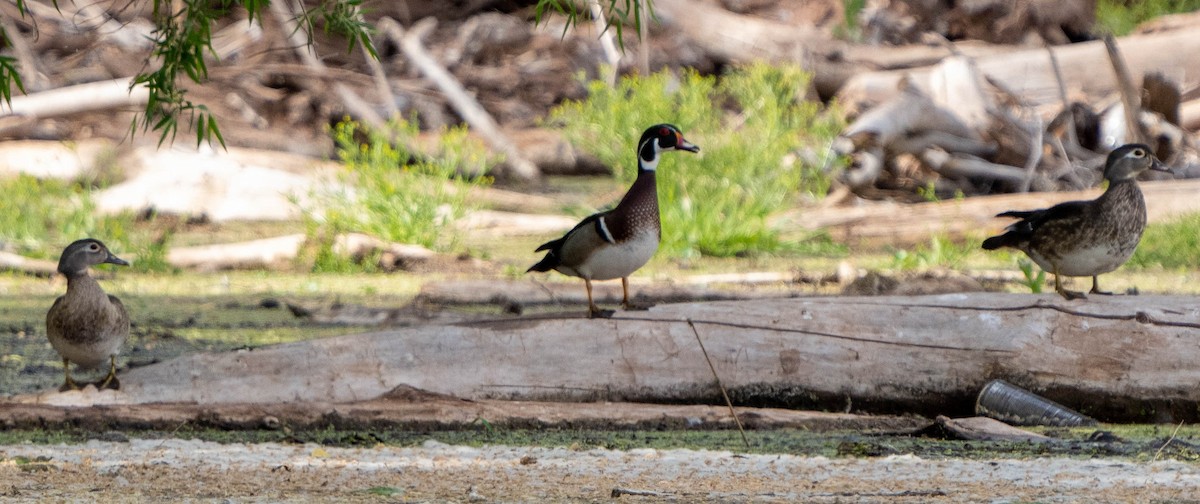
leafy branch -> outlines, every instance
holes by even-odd
[[[623,29],[627,20],[631,20],[637,33],[642,33],[642,26],[643,20],[654,17],[652,0],[608,0],[608,15],[605,19],[605,29],[615,29],[618,45],[624,51],[623,36]],[[591,14],[584,11],[576,0],[539,0],[535,10],[535,23],[540,25],[543,21],[543,16],[548,12],[556,12],[565,17],[566,21],[562,37],[566,35],[567,30],[576,25],[581,18],[586,20]]]
[[[154,67],[135,76],[130,87],[145,86],[149,96],[145,108],[131,123],[130,133],[154,131],[159,133],[159,145],[177,136],[180,118],[186,118],[195,131],[197,144],[216,141],[224,147],[225,142],[215,116],[207,107],[189,100],[180,80],[183,76],[195,83],[203,83],[209,75],[205,55],[216,57],[212,44],[212,27],[219,20],[230,15],[239,7],[245,9],[249,22],[262,22],[263,10],[271,0],[153,0],[151,18],[155,27],[152,36],[154,45],[148,66]],[[345,37],[349,42],[348,51],[358,42],[372,58],[378,55],[370,39],[371,28],[362,18],[360,8],[363,0],[322,0],[318,5],[301,13],[300,27],[309,33],[308,43],[313,44],[312,34],[319,20],[326,33]],[[12,88],[26,92],[13,57],[0,56],[0,97],[11,104]],[[26,0],[16,0],[16,6],[23,17],[28,13]],[[9,34],[0,29],[0,40],[7,44]],[[53,5],[58,8],[57,0],[52,0]]]

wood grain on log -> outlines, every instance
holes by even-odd
[[[919,297],[808,298],[660,305],[648,311],[618,312],[612,319],[533,317],[395,330],[286,344],[235,353],[193,355],[123,373],[119,401],[128,403],[189,402],[216,404],[233,402],[350,401],[377,397],[400,385],[463,398],[531,400],[626,400],[638,402],[715,403],[718,395],[689,323],[694,322],[735,404],[830,408],[880,412],[903,411],[931,414],[970,414],[979,389],[992,378],[1006,380],[1100,420],[1196,421],[1200,403],[1197,333],[1200,317],[1190,296],[1097,296],[1084,302],[1066,302],[1054,295],[970,293]]]

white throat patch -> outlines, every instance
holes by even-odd
[[[653,158],[649,160],[642,159],[641,154],[642,148],[639,146],[638,155],[638,164],[640,169],[648,171],[655,171],[660,158],[659,154],[663,152],[658,143],[658,138],[653,138],[647,141],[649,142],[653,142],[654,152]]]

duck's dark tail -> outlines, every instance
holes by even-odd
[[[1034,210],[1032,211],[1009,211],[998,214],[996,217],[1007,217],[1021,219],[1021,221],[1009,226],[1006,233],[986,239],[982,244],[982,248],[986,250],[993,250],[1005,247],[1021,248],[1017,245],[1024,239],[1027,239],[1032,232],[1032,225],[1029,220],[1036,217],[1042,210]]]
[[[560,238],[555,240],[545,243],[538,247],[535,252],[544,250],[548,250],[547,254],[543,258],[543,259],[529,268],[526,272],[548,272],[561,264],[558,252],[565,238]]]
[[[1015,236],[1013,232],[1008,232],[1001,235],[990,237],[983,241],[982,246],[983,250],[995,250],[1004,247],[1013,245],[1013,240]]]

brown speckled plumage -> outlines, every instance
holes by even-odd
[[[56,300],[47,313],[46,322],[47,336],[51,344],[63,359],[65,379],[60,391],[80,388],[71,377],[69,364],[73,362],[82,368],[94,368],[108,361],[110,367],[108,375],[98,384],[98,388],[120,388],[115,375],[115,357],[128,335],[130,328],[129,316],[122,302],[116,297],[105,293],[96,280],[89,275],[88,267],[103,263],[129,265],[125,261],[111,254],[104,244],[95,239],[83,239],[73,243],[64,250],[57,270],[67,278],[67,292]]]
[[[594,316],[600,312],[592,300],[591,281],[621,278],[623,289],[623,306],[629,306],[627,277],[647,262],[657,249],[661,231],[655,173],[660,153],[672,150],[700,151],[698,147],[684,140],[677,127],[667,124],[651,126],[644,132],[637,146],[638,160],[638,177],[615,208],[587,217],[562,237],[541,245],[536,251],[547,250],[546,256],[527,270],[543,272],[553,270],[584,279],[589,303],[589,314]]]
[[[1044,270],[1055,275],[1056,291],[1069,300],[1084,297],[1082,293],[1064,290],[1059,276],[1091,276],[1093,280],[1092,293],[1100,293],[1097,276],[1114,270],[1130,258],[1138,245],[1146,224],[1146,207],[1143,195],[1136,182],[1136,176],[1148,169],[1164,170],[1144,144],[1129,144],[1114,150],[1106,160],[1105,175],[1110,184],[1107,190],[1095,200],[1066,202],[1041,210],[1003,212],[999,217],[1015,217],[1021,220],[1009,226],[1006,233],[985,240],[982,247],[989,250],[1007,246],[1023,251]]]
[[[637,233],[654,232],[657,237],[661,238],[661,226],[656,184],[656,171],[642,171],[638,176],[634,183],[618,205],[605,215],[605,223],[614,241],[620,243],[629,240]]]

